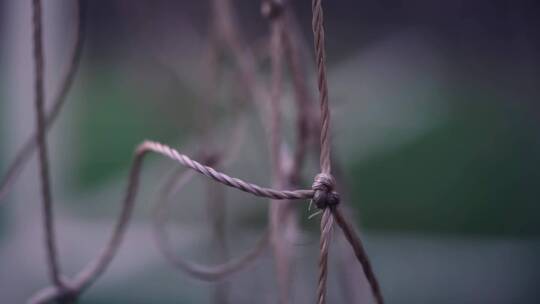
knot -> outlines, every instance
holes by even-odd
[[[279,17],[282,13],[284,9],[285,4],[283,0],[267,0],[262,2],[261,7],[261,12],[264,18],[273,19]]]
[[[313,201],[319,209],[324,209],[327,207],[333,207],[339,204],[340,200],[339,194],[334,190],[335,184],[335,179],[330,174],[321,173],[316,176],[312,185],[312,189],[314,190]]]

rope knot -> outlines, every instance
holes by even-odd
[[[334,190],[335,184],[335,180],[333,176],[329,174],[321,173],[316,176],[312,185],[312,189],[314,190],[313,201],[319,209],[324,209],[327,207],[333,207],[339,204],[340,200],[339,194]]]

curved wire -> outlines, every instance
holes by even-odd
[[[120,215],[116,223],[111,236],[105,247],[96,259],[92,261],[68,284],[65,290],[46,288],[47,291],[39,291],[36,296],[31,298],[40,300],[36,302],[28,302],[33,304],[49,302],[64,296],[68,293],[78,295],[82,293],[100,277],[107,268],[116,254],[122,241],[133,211],[136,196],[138,191],[140,175],[144,158],[150,151],[169,158],[184,166],[227,186],[250,193],[256,196],[281,200],[292,199],[309,199],[313,197],[313,190],[278,190],[259,186],[254,184],[248,183],[240,179],[231,177],[212,168],[201,164],[180,153],[174,149],[161,143],[150,141],[146,141],[139,145],[136,150],[129,177],[128,185],[125,194]],[[233,263],[225,266],[225,270],[221,270],[226,273],[234,270],[237,264]]]
[[[78,69],[80,65],[85,38],[86,19],[85,12],[85,7],[82,0],[76,1],[77,19],[77,29],[74,44],[71,53],[70,61],[58,92],[54,100],[51,110],[46,114],[45,123],[45,129],[47,133],[56,120],[67,99],[67,96],[72,86]],[[0,204],[6,196],[12,188],[12,186],[20,174],[35,150],[37,146],[37,133],[34,133],[23,145],[16,155],[15,159],[11,162],[5,174],[0,181]]]

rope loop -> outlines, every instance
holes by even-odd
[[[319,209],[323,210],[328,207],[333,207],[337,206],[340,202],[340,197],[338,192],[334,191],[335,184],[335,180],[332,175],[323,173],[316,174],[316,176],[312,185],[312,188],[314,192],[313,197],[313,201]]]

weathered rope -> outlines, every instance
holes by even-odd
[[[331,148],[329,132],[330,126],[330,112],[328,104],[328,90],[326,72],[325,36],[323,17],[322,0],[312,0],[312,11],[313,15],[312,22],[312,28],[314,36],[314,41],[316,60],[318,85],[321,115],[321,126],[320,143],[321,147],[320,158],[321,173],[330,174],[331,170],[330,151]]]
[[[160,190],[158,200],[155,205],[154,214],[154,227],[156,244],[159,250],[166,259],[175,267],[185,272],[198,279],[208,281],[218,281],[224,279],[229,275],[243,269],[263,253],[268,244],[268,232],[265,232],[261,238],[257,241],[256,245],[247,252],[241,256],[232,260],[226,261],[218,265],[209,266],[197,264],[186,260],[174,254],[169,242],[165,227],[164,226],[167,205],[172,195],[180,191],[192,178],[195,173],[193,170],[183,172],[179,177],[176,171],[163,186]],[[226,165],[229,159],[226,157],[221,157],[213,161],[218,165],[222,163]],[[230,147],[235,149],[235,144]],[[235,136],[241,133],[235,132]],[[229,151],[229,155],[235,151]],[[233,142],[238,142],[238,140],[233,140]],[[237,156],[239,154],[233,153]]]
[[[317,75],[321,116],[320,145],[320,165],[321,173],[316,176],[312,187],[315,192],[313,200],[319,209],[323,210],[323,215],[321,219],[320,253],[319,268],[319,278],[317,288],[317,304],[326,304],[326,296],[327,290],[326,286],[328,270],[327,271],[328,249],[328,245],[333,224],[333,219],[328,207],[335,208],[339,201],[339,195],[334,191],[335,181],[331,174],[331,170],[330,151],[331,147],[329,135],[330,117],[330,112],[328,104],[328,92],[326,76],[325,36],[323,18],[322,0],[312,0],[312,27],[314,38],[314,43],[317,71]]]
[[[317,289],[317,304],[324,304],[326,300],[326,285],[328,274],[328,256],[330,237],[334,221],[336,221],[354,250],[356,257],[363,267],[366,276],[374,294],[377,303],[382,304],[383,300],[379,287],[366,254],[358,237],[352,228],[341,214],[338,207],[340,201],[339,194],[334,190],[335,181],[331,174],[329,131],[330,117],[328,106],[328,91],[326,81],[323,16],[321,0],[313,0],[313,27],[318,74],[318,86],[320,94],[321,118],[321,155],[320,159],[321,173],[315,177],[311,190],[278,190],[261,187],[227,175],[193,160],[166,145],[151,141],[145,141],[137,148],[130,175],[129,181],[120,216],[114,228],[112,235],[104,249],[97,259],[90,263],[71,281],[64,283],[58,277],[56,286],[45,289],[39,292],[31,299],[30,303],[43,303],[54,300],[74,299],[94,282],[106,269],[114,257],[118,249],[127,228],[132,212],[138,188],[140,174],[144,157],[149,152],[154,152],[174,160],[182,165],[225,185],[257,196],[280,200],[313,199],[318,208],[322,209],[319,272],[319,281]],[[36,102],[38,126],[38,140],[40,152],[41,159],[46,159],[43,106],[43,65],[42,42],[35,42],[36,74]],[[41,23],[40,17],[41,9],[34,8],[34,14],[40,16],[39,21],[33,24]],[[35,30],[34,35],[41,39],[41,24],[39,31]],[[205,273],[205,269],[195,269],[197,273]],[[42,173],[42,178],[44,185],[46,179]],[[34,4],[40,4],[38,0],[34,0]]]
[[[374,295],[376,302],[380,304],[384,303],[383,297],[376,277],[373,270],[367,254],[362,244],[361,239],[357,235],[354,229],[348,222],[343,215],[339,208],[334,208],[336,209],[332,209],[332,213],[336,222],[343,232],[346,238],[351,245],[356,256],[358,260],[362,266],[365,275],[371,287],[373,295]]]
[[[85,37],[85,30],[86,22],[84,5],[82,0],[75,1],[77,21],[77,29],[75,33],[75,41],[72,48],[70,60],[58,91],[53,101],[53,105],[51,109],[47,114],[45,120],[45,130],[48,132],[61,111],[67,99],[67,96],[73,84],[77,70],[80,64]],[[0,181],[0,203],[3,201],[22,170],[32,155],[37,146],[37,133],[34,133],[23,145],[21,149],[16,153],[16,157],[10,164],[5,174]]]
[[[279,200],[288,200],[309,199],[313,197],[314,190],[277,190],[258,186],[247,182],[237,178],[231,177],[212,168],[201,164],[198,162],[191,159],[166,145],[157,142],[149,141],[145,141],[139,146],[138,151],[152,151],[177,161],[178,163],[227,186],[261,197]]]
[[[44,97],[45,93],[44,88],[45,61],[44,54],[42,26],[42,11],[41,0],[33,0],[32,4],[33,20],[33,48],[35,71],[34,85],[35,93],[36,127],[39,160],[43,219],[47,259],[49,275],[51,280],[56,287],[60,288],[64,285],[60,277],[60,269],[56,245],[54,229],[53,201],[51,192],[48,154],[45,131],[46,125],[44,109]]]
[[[302,199],[309,199],[313,197],[313,190],[277,190],[261,187],[227,175],[195,161],[173,149],[165,145],[156,142],[146,141],[139,145],[136,150],[129,177],[129,180],[120,215],[118,220],[115,225],[111,237],[101,253],[95,260],[91,262],[71,281],[67,284],[66,289],[50,288],[40,291],[33,297],[29,303],[35,304],[40,303],[46,303],[59,298],[69,295],[71,296],[80,294],[96,281],[98,277],[102,275],[116,254],[124,235],[132,213],[139,184],[140,175],[144,158],[147,153],[152,152],[165,156],[173,160],[182,165],[225,185],[257,196],[279,200]],[[231,268],[235,267],[227,266]]]
[[[321,232],[320,245],[319,270],[319,279],[317,289],[317,304],[324,304],[326,300],[326,285],[328,272],[327,268],[328,260],[328,256],[330,237],[332,231],[333,225],[334,220],[331,213],[330,208],[325,208],[322,215],[320,225]]]
[[[313,183],[312,188],[315,192],[314,193],[313,201],[318,208],[323,210],[329,207],[334,207],[338,205],[340,201],[340,198],[338,192],[334,191],[335,183],[333,176],[323,173],[319,173],[315,178]]]
[[[314,195],[313,200],[319,209],[323,209],[323,216],[321,220],[321,244],[319,269],[319,283],[317,289],[317,298],[318,304],[324,304],[326,301],[326,294],[328,246],[334,218],[338,223],[355,252],[357,258],[363,267],[364,271],[376,300],[378,304],[382,304],[383,300],[377,280],[373,272],[365,251],[361,245],[361,241],[352,228],[341,215],[339,211],[338,206],[340,199],[338,193],[334,191],[335,181],[331,174],[331,161],[330,148],[331,148],[329,131],[330,121],[330,111],[328,105],[328,92],[326,75],[325,34],[323,16],[322,0],[312,0],[312,10],[313,14],[312,25],[316,58],[318,86],[320,97],[321,119],[321,132],[320,136],[321,150],[320,161],[321,173],[317,175],[313,184]]]

